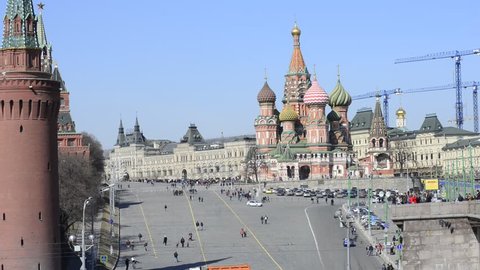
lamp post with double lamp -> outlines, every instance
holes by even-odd
[[[89,197],[84,201],[83,206],[82,222],[81,243],[81,262],[82,264],[80,270],[86,270],[86,265],[85,261],[86,261],[85,253],[86,249],[85,240],[85,211],[86,207],[92,199],[92,197]],[[72,234],[69,238],[69,242],[74,242],[77,238],[73,235]],[[89,239],[92,241],[92,245],[91,244],[88,248],[89,250],[92,246],[93,247],[93,243],[94,235],[89,235]],[[74,250],[78,251],[77,249]]]

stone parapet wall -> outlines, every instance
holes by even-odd
[[[439,220],[413,220],[405,221],[403,228],[404,244],[402,265],[404,270],[460,270],[467,269],[471,270],[480,269],[479,248],[479,244],[477,239],[467,218],[458,218],[454,219],[443,219],[451,224],[450,228],[441,225]]]

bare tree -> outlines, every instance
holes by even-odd
[[[103,151],[100,143],[91,135],[84,133],[84,145],[90,146],[90,154],[89,158],[78,155],[59,154],[59,175],[60,197],[61,223],[64,234],[75,223],[82,220],[83,201],[90,196],[96,199],[91,203],[96,206],[100,198],[99,189],[104,169]],[[95,214],[97,209],[90,206],[91,216]]]
[[[258,181],[259,161],[257,147],[251,147],[248,152],[245,159],[245,173],[247,180],[252,174],[255,178],[255,182],[259,182]]]

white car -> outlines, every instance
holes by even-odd
[[[248,206],[257,207],[261,207],[263,205],[262,202],[257,201],[253,200],[249,200],[251,201],[247,201],[246,205]]]

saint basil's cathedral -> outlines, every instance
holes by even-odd
[[[320,85],[314,73],[313,81],[303,58],[300,46],[300,38],[301,32],[296,23],[291,32],[293,39],[293,51],[288,72],[285,76],[285,83],[282,103],[283,107],[281,113],[275,108],[276,96],[266,81],[257,96],[260,112],[256,118],[254,124],[256,132],[257,161],[259,179],[271,180],[306,179],[320,179],[342,177],[348,177],[353,158],[352,145],[349,128],[348,109],[352,101],[351,97],[342,85],[339,76],[335,87],[329,95]],[[327,115],[327,104],[330,108]]]

